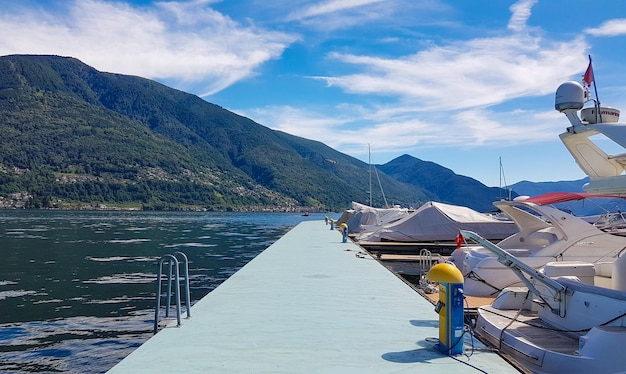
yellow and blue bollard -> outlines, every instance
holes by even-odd
[[[348,236],[348,225],[345,223],[341,223],[340,226],[342,233],[343,237],[342,242],[345,243],[347,242]]]
[[[329,221],[328,215],[327,217],[325,214],[324,218],[325,220],[325,224],[328,225]]]
[[[442,351],[450,355],[463,354],[464,314],[463,276],[459,269],[450,263],[441,263],[433,266],[429,271],[427,275],[427,280],[435,282],[439,282],[439,301],[434,309],[439,315],[439,343]]]
[[[329,219],[330,225],[330,230],[334,230],[334,221],[333,219]]]

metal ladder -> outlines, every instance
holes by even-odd
[[[436,263],[443,262],[443,259],[440,253],[433,256],[432,252],[427,249],[421,248],[419,256],[420,278],[419,283],[421,287],[427,286],[430,282],[427,281],[426,276],[431,267]]]
[[[159,260],[158,265],[156,303],[153,334],[157,334],[159,318],[159,312],[161,308],[161,298],[165,296],[167,301],[165,308],[165,314],[164,318],[169,318],[170,308],[171,310],[172,287],[174,292],[176,309],[177,327],[181,327],[181,299],[180,295],[181,281],[184,282],[185,301],[186,311],[186,318],[190,318],[190,298],[189,283],[188,260],[186,255],[180,251],[175,253],[162,256]],[[163,279],[163,265],[166,265],[167,278]],[[167,289],[165,295],[163,293],[163,282],[166,281]],[[180,275],[180,266],[183,265],[183,271],[184,275],[182,279]],[[174,287],[171,286],[174,282]]]

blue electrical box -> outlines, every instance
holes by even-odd
[[[432,267],[427,276],[428,280],[439,282],[439,301],[434,309],[439,315],[439,339],[440,349],[445,353],[449,355],[463,354],[464,318],[464,308],[463,277],[459,270],[452,264],[442,263]]]
[[[463,294],[463,284],[445,283],[440,285],[440,300],[445,295],[445,300],[446,307],[439,310],[440,320],[440,344],[443,351],[450,355],[455,355],[463,353],[464,317],[464,310],[463,305],[464,301]],[[445,293],[441,293],[442,287]],[[441,328],[443,324],[444,328]]]

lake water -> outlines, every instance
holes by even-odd
[[[157,261],[163,255],[182,250],[189,258],[189,273],[192,303],[200,299],[296,225],[303,220],[323,220],[323,214],[312,214],[307,217],[294,213],[115,212],[107,211],[28,211],[0,210],[0,368],[1,373],[51,372],[92,373],[105,372],[135,349],[152,335],[155,302]]]

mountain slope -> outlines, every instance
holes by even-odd
[[[430,200],[468,206],[480,210],[490,210],[492,201],[504,194],[497,189],[490,189],[470,178],[457,175],[445,168],[406,155],[376,168],[378,173],[370,175],[371,166],[318,142],[275,131],[200,98],[143,78],[97,71],[74,58],[54,56],[14,55],[0,57],[0,160],[0,198],[23,198],[33,207],[59,206],[67,203],[108,204],[140,204],[146,209],[170,209],[187,205],[202,206],[211,209],[291,209],[299,207],[343,210],[352,201],[369,202],[370,176],[377,187],[379,178],[388,203],[417,207]],[[371,195],[375,206],[383,206],[382,192],[375,188]]]
[[[272,130],[197,97],[143,78],[100,72],[75,59],[66,57],[13,55],[0,57],[0,130],[5,135],[0,141],[0,194],[28,191],[46,205],[55,199],[89,202],[138,202],[157,207],[169,204],[198,204],[220,209],[236,206],[299,206],[343,208],[352,200],[366,201],[368,197],[368,165],[319,143]],[[389,198],[398,203],[426,199],[431,194],[417,187],[405,184],[383,175],[382,179]]]
[[[535,196],[551,192],[583,192],[583,185],[589,181],[588,177],[579,180],[551,182],[539,182],[521,181],[510,186],[511,189],[520,195]]]
[[[504,190],[496,187],[488,187],[476,180],[469,177],[456,174],[451,170],[432,162],[424,161],[405,154],[379,167],[385,173],[401,181],[429,191],[437,197],[439,201],[451,204],[466,206],[479,211],[487,211],[495,209],[491,203],[507,196]]]

